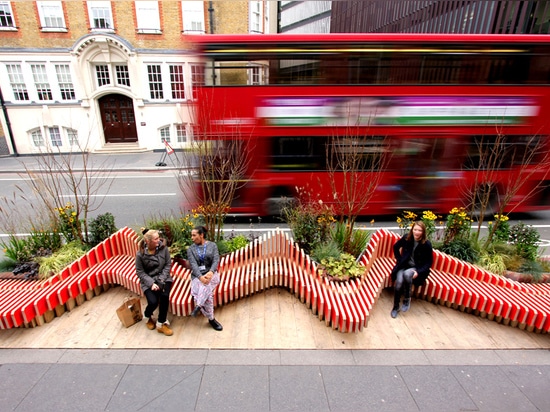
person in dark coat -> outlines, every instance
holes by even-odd
[[[394,286],[394,302],[391,314],[392,318],[396,318],[400,309],[403,313],[410,309],[410,298],[412,285],[419,286],[423,285],[430,273],[430,269],[433,262],[433,250],[431,242],[427,238],[426,227],[423,221],[415,221],[408,234],[405,235],[394,244],[393,249],[396,260],[396,264],[391,272],[391,276]],[[403,306],[400,308],[401,295],[404,295]]]
[[[173,279],[170,274],[171,260],[169,250],[157,230],[142,229],[143,239],[140,243],[135,262],[137,275],[140,281],[140,286],[147,300],[147,305],[144,315],[148,320],[146,324],[147,328],[151,330],[157,329],[157,331],[167,336],[171,336],[173,332],[167,319],[167,315],[169,307],[169,296]],[[153,313],[158,306],[159,310],[157,322],[153,318]]]

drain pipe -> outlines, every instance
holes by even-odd
[[[214,14],[213,1],[209,1],[209,6],[208,10],[209,14],[210,32],[210,34],[214,34]],[[212,66],[212,85],[216,85],[216,77],[214,61],[211,62]]]
[[[17,148],[13,137],[13,132],[11,126],[11,122],[10,122],[8,113],[3,96],[2,91],[0,86],[0,102],[5,120],[7,128],[6,132],[9,138],[10,143],[12,147],[13,152],[13,156],[18,156]]]
[[[213,1],[209,1],[209,8],[208,8],[210,24],[210,34],[214,34],[214,25],[213,14],[214,10],[213,5]]]

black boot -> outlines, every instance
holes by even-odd
[[[222,331],[223,329],[222,325],[215,319],[211,319],[213,320],[209,320],[210,325],[217,331]]]

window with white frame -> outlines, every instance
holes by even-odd
[[[137,22],[137,33],[147,33],[152,34],[161,33],[159,13],[158,1],[134,1],[135,5]]]
[[[78,134],[77,130],[70,128],[66,128],[68,129],[65,129],[69,145],[72,146],[79,146],[79,143]]]
[[[170,77],[170,83],[172,95],[172,99],[185,99],[184,80],[184,65],[169,65]]]
[[[263,12],[262,1],[249,1],[250,13],[250,25],[249,29],[251,33],[263,33],[262,26],[262,22]]]
[[[57,127],[53,127],[47,128],[50,138],[50,140],[52,147],[61,147],[62,145],[62,141],[59,127],[55,126]]]
[[[183,31],[185,33],[198,33],[205,34],[205,20],[204,1],[182,1]]]
[[[12,11],[11,6],[9,1],[0,1],[0,29],[16,29]]]
[[[60,92],[62,100],[75,100],[75,92],[70,71],[70,68],[68,64],[56,64],[55,69]]]
[[[193,99],[197,99],[196,91],[199,86],[205,85],[205,64],[191,64],[191,69],[192,94]]]
[[[22,101],[29,101],[29,96],[26,84],[23,76],[22,69],[20,64],[6,64],[6,68],[14,96],[15,100]]]
[[[31,137],[33,145],[36,147],[43,147],[45,144],[41,129],[35,129],[30,132]]]
[[[148,80],[150,92],[151,99],[163,99],[164,97],[161,69],[161,65],[155,64],[147,65]]]
[[[258,85],[262,84],[262,75],[261,77],[262,71],[262,67],[260,66],[253,66],[249,70],[250,82],[248,82],[252,85]]]
[[[186,143],[187,141],[186,125],[184,124],[176,124],[176,131],[177,143]]]
[[[130,85],[129,70],[127,65],[115,65],[116,79],[118,85],[120,85],[130,87]]]
[[[166,126],[159,129],[161,141],[161,143],[167,142],[170,143],[170,126]]]
[[[95,67],[96,71],[96,78],[98,86],[99,87],[112,84],[111,83],[110,78],[109,66],[107,65],[98,65]]]
[[[52,100],[52,91],[48,80],[46,68],[45,64],[31,64],[31,69],[33,76],[34,82],[39,100],[43,101]]]
[[[61,1],[37,1],[37,7],[39,15],[41,27],[41,30],[46,31],[66,31],[66,27],[64,19],[63,10]]]
[[[87,3],[91,29],[96,30],[114,30],[114,27],[111,10],[111,1],[88,1]]]

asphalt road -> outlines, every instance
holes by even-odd
[[[97,189],[94,198],[95,210],[90,213],[90,218],[108,212],[114,214],[117,227],[127,226],[137,228],[144,226],[148,218],[162,216],[177,216],[190,209],[186,206],[186,199],[179,186],[174,172],[170,170],[141,172],[113,172],[110,176],[110,181]],[[3,173],[0,177],[0,191],[3,197],[0,207],[0,239],[4,240],[10,230],[7,226],[16,221],[25,222],[16,228],[17,233],[25,233],[40,213],[39,207],[40,203],[29,189],[25,180],[16,174]],[[279,219],[239,218],[229,216],[225,226],[225,230],[247,234],[259,234],[276,228],[287,229],[286,224]],[[512,215],[510,222],[511,226],[519,220],[536,228],[541,235],[543,252],[550,246],[550,210],[521,215]],[[374,231],[379,228],[386,228],[399,232],[395,216],[377,217],[360,218],[357,225]]]

